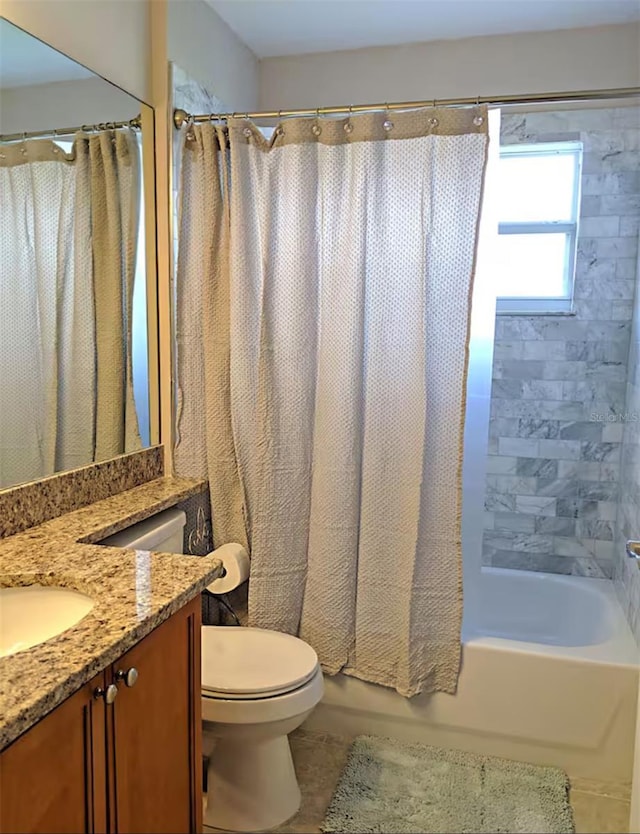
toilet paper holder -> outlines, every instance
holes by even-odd
[[[635,559],[640,561],[640,541],[627,541],[626,546],[626,552],[628,556]]]

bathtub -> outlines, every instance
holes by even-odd
[[[483,567],[472,613],[464,612],[462,669],[456,694],[419,695],[409,700],[388,689],[339,674],[325,679],[325,697],[305,725],[308,729],[348,735],[373,734],[561,767],[571,776],[612,781],[630,781],[633,761],[638,684],[638,651],[610,581]]]

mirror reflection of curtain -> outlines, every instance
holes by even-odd
[[[133,396],[131,360],[131,315],[138,215],[138,159],[135,141],[128,131],[107,131],[94,135],[78,134],[69,155],[50,140],[34,140],[2,146],[0,157],[0,359],[0,487],[27,481],[141,448]]]
[[[134,138],[129,131],[110,131],[76,139],[78,175],[84,189],[88,186],[94,273],[93,278],[96,336],[96,403],[95,460],[103,460],[141,446],[133,393],[132,348],[132,314],[139,204],[138,199],[138,157]]]

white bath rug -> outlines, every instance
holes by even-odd
[[[437,834],[447,832],[475,834],[482,832],[517,834],[571,834],[575,830],[568,796],[569,782],[565,773],[558,769],[533,765],[376,737],[360,736],[355,740],[322,826],[322,831],[343,834]]]

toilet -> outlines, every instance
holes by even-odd
[[[323,675],[314,649],[297,637],[266,629],[220,626],[202,626],[202,711],[204,739],[213,750],[209,758],[205,824],[216,828],[242,832],[261,831],[280,825],[295,814],[300,805],[300,792],[291,756],[288,734],[301,725],[323,696]],[[173,553],[182,553],[186,514],[178,509],[169,509],[103,540],[101,544],[134,549]],[[216,594],[215,581],[209,588]]]

